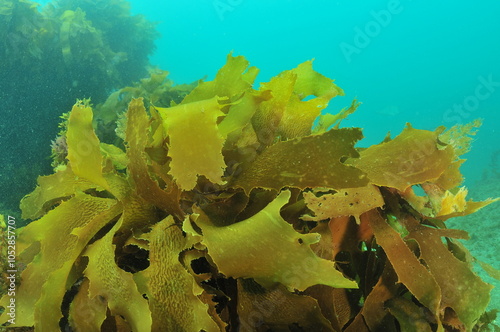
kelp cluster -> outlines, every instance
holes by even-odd
[[[130,86],[125,87],[113,92],[109,96],[104,102],[97,105],[94,111],[93,122],[96,133],[100,138],[101,142],[110,143],[117,147],[123,147],[125,136],[124,129],[126,125],[126,119],[125,114],[132,99],[137,98],[143,98],[145,103],[145,107],[149,107],[150,103],[158,106],[167,107],[178,103],[195,88],[198,82],[187,84],[174,85],[173,81],[167,78],[168,72],[160,69],[150,69],[149,77],[144,78]],[[70,112],[68,112],[59,117],[63,120],[59,124],[60,131],[52,142],[51,147],[51,153],[52,165],[54,168],[67,163],[67,157],[68,149],[66,141],[66,136],[68,119]]]
[[[466,188],[460,188],[459,155],[467,149],[469,128],[418,130],[408,125],[399,136],[367,148],[354,147],[363,136],[360,128],[339,128],[340,121],[358,107],[357,101],[334,116],[320,115],[331,99],[344,93],[333,81],[314,71],[310,60],[271,79],[257,90],[252,87],[258,71],[241,56],[230,56],[213,81],[202,82],[179,102],[160,108],[153,100],[147,110],[141,97],[130,101],[123,129],[125,149],[100,142],[93,129],[93,111],[87,102],[78,102],[69,114],[65,138],[68,150],[66,165],[60,165],[52,175],[39,177],[37,189],[21,201],[23,217],[35,220],[18,233],[18,261],[25,265],[16,297],[18,326],[29,326],[48,331],[71,328],[76,331],[467,331],[481,327],[491,288],[472,272],[470,254],[457,240],[469,237],[465,231],[445,228],[446,219],[470,214],[494,201],[466,201]],[[4,296],[0,303],[4,308],[10,299]],[[0,317],[3,324],[9,319],[5,314]]]
[[[181,102],[198,84],[197,81],[190,84],[176,84],[171,80],[167,78],[169,72],[155,68],[150,70],[149,77],[144,78],[130,86],[122,88],[112,93],[104,102],[97,105],[94,114],[94,121],[97,133],[101,139],[117,145],[123,144],[124,136],[123,127],[124,129],[126,121],[124,114],[127,110],[129,104],[133,98],[143,98],[147,109],[151,104],[161,107],[169,107]]]
[[[132,15],[127,0],[59,0],[50,2],[41,8],[36,2],[25,0],[0,0],[0,108],[5,121],[0,126],[6,144],[0,148],[3,160],[0,170],[4,180],[0,180],[5,193],[0,199],[9,209],[14,209],[23,195],[33,189],[37,175],[50,172],[50,166],[46,159],[49,149],[47,144],[53,137],[58,115],[71,108],[77,98],[91,98],[96,103],[103,102],[112,91],[135,82],[148,75],[148,57],[155,49],[154,41],[159,36],[154,24],[141,15]],[[24,168],[19,165],[28,164],[31,166]]]

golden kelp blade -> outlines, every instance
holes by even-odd
[[[218,126],[222,136],[225,137],[232,133],[235,140],[237,138],[241,138],[241,132],[245,126],[250,125],[253,115],[261,102],[272,99],[271,91],[267,90],[261,91],[250,90],[245,92],[238,102],[230,106],[228,113],[220,123]]]
[[[97,185],[86,179],[76,177],[71,168],[68,164],[66,167],[58,170],[53,174],[45,176],[39,176],[37,180],[38,185],[34,191],[23,198],[20,205],[22,212],[22,217],[25,219],[37,219],[47,212],[52,206],[71,196],[77,191],[84,191],[91,188],[96,188]]]
[[[271,145],[276,137],[284,140],[309,135],[315,119],[320,115],[321,110],[327,107],[331,98],[343,94],[342,89],[335,85],[332,80],[320,74],[312,69],[312,61],[306,61],[294,69],[285,71],[274,77],[269,82],[261,84],[260,91],[271,90],[273,98],[261,103],[257,109],[255,115],[252,120],[252,124],[255,129],[260,142],[266,146]],[[308,101],[302,100],[309,96],[316,96]]]
[[[208,306],[200,301],[197,296],[199,292],[193,292],[196,287],[194,279],[179,261],[179,253],[186,249],[186,239],[183,235],[181,230],[174,222],[173,218],[169,216],[154,226],[151,232],[146,235],[149,241],[150,258],[150,266],[145,270],[136,274],[134,278],[142,292],[146,293],[149,300],[149,306],[153,320],[152,331],[198,331],[203,330],[209,332],[219,331],[219,329],[208,313]]]
[[[397,231],[392,228],[380,215],[378,211],[374,210],[371,214],[370,219],[370,225],[378,242],[388,256],[398,277],[398,282],[403,283],[413,295],[437,317],[441,296],[441,289],[432,274],[420,262]]]
[[[92,120],[93,116],[91,107],[80,102],[74,105],[69,118],[67,134],[66,134],[68,149],[68,159],[75,175],[86,179],[104,188],[109,190],[109,186],[102,174],[102,157],[99,144],[99,140],[95,134],[92,125]]]
[[[500,200],[500,198],[492,199],[491,198],[478,202],[470,200],[466,201],[466,197],[468,192],[465,187],[458,188],[454,188],[453,192],[449,190],[444,190],[439,185],[432,183],[426,183],[421,185],[426,193],[426,196],[418,196],[412,188],[408,188],[402,195],[410,204],[415,209],[424,216],[436,218],[444,221],[450,218],[471,214],[484,207],[490,204]]]
[[[144,106],[142,98],[131,100],[127,113],[127,126],[125,139],[127,147],[127,154],[129,161],[128,170],[135,189],[139,196],[154,205],[181,219],[184,217],[179,205],[180,191],[173,185],[167,188],[168,192],[160,188],[157,181],[153,180],[148,171],[147,157],[145,150],[149,142],[149,136],[150,122]]]
[[[317,126],[314,127],[312,131],[313,133],[317,134],[325,132],[331,127],[338,128],[342,120],[343,120],[356,111],[357,107],[358,107],[362,104],[355,99],[354,99],[349,107],[344,108],[335,114],[329,113],[322,114],[318,117],[318,121]]]
[[[22,281],[16,296],[18,318],[16,322],[18,326],[31,326],[35,323],[50,330],[57,330],[59,320],[62,316],[60,308],[63,297],[66,291],[66,283],[73,264],[85,246],[95,234],[101,228],[120,212],[115,200],[92,197],[78,192],[73,198],[63,203],[40,219],[31,223],[22,230],[18,239],[19,247],[29,248],[36,247],[39,241],[38,251],[30,252],[32,261],[23,261],[27,266],[21,275]],[[0,303],[3,306],[8,299],[6,295]],[[21,261],[24,253],[19,252]],[[2,324],[4,319],[9,317],[2,316]]]
[[[359,128],[340,128],[338,123],[357,108],[358,102],[334,116],[322,116],[316,131],[310,132],[315,117],[341,90],[329,79],[313,70],[311,60],[279,75],[256,91],[251,86],[257,72],[243,57],[230,57],[213,82],[202,83],[180,103],[190,88],[172,89],[163,85],[166,73],[155,74],[139,86],[123,89],[124,99],[115,94],[107,105],[105,121],[111,121],[136,93],[151,103],[172,107],[146,110],[141,98],[132,100],[125,115],[120,117],[116,139],[122,139],[127,152],[116,146],[100,143],[92,127],[92,111],[86,101],[75,104],[63,132],[69,147],[68,165],[59,165],[55,174],[39,178],[39,187],[22,201],[23,215],[39,219],[20,230],[16,245],[20,267],[26,264],[16,295],[19,326],[52,332],[62,328],[86,331],[186,331],[265,330],[288,331],[292,326],[309,331],[414,331],[475,330],[489,323],[480,318],[486,308],[491,287],[480,280],[471,269],[472,258],[455,240],[468,238],[467,232],[445,228],[444,219],[468,214],[495,201],[467,202],[465,189],[460,189],[459,155],[467,150],[471,141],[460,136],[469,135],[475,124],[444,133],[442,127],[434,132],[407,128],[395,139],[364,149],[354,147],[363,136]],[[426,195],[416,196],[415,184],[422,188]],[[4,295],[0,303],[4,308],[10,299]],[[5,234],[5,226],[0,216],[0,233]],[[0,240],[0,249],[6,249],[8,242]],[[0,320],[8,320],[5,311]]]
[[[103,323],[106,318],[107,303],[97,296],[92,299],[89,298],[89,279],[84,279],[70,306],[69,317],[69,322],[75,331],[99,332]]]
[[[340,189],[334,194],[324,194],[318,197],[312,192],[304,192],[304,200],[309,209],[314,212],[314,217],[307,217],[303,220],[314,220],[319,221],[344,216],[354,216],[358,224],[360,223],[359,218],[362,214],[368,211],[384,205],[384,200],[377,186],[369,185],[365,187]]]
[[[312,65],[313,61],[309,60],[302,63],[292,70],[291,71],[297,75],[297,80],[294,87],[294,92],[299,96],[301,100],[308,96],[313,95],[326,101],[326,102],[339,95],[344,95],[344,91],[335,84],[333,80],[313,70]]]
[[[458,259],[448,248],[442,241],[442,236],[450,236],[439,229],[435,229],[421,225],[411,218],[405,220],[407,228],[415,228],[408,236],[409,239],[414,239],[418,243],[420,250],[420,259],[424,261],[427,268],[433,276],[441,288],[442,297],[440,305],[443,312],[448,307],[453,309],[458,317],[465,327],[465,331],[471,331],[474,325],[486,309],[490,299],[490,292],[493,287],[480,279],[471,269],[469,264]],[[446,321],[446,317],[442,320]]]
[[[312,67],[313,61],[309,60],[302,63],[290,71],[297,76],[292,88],[293,92],[290,97],[280,122],[278,130],[278,134],[283,138],[288,139],[310,135],[315,120],[328,105],[330,100],[336,96],[344,94],[343,90],[333,83],[334,81],[315,71]],[[315,97],[305,101],[302,100],[310,95]],[[269,104],[273,103],[272,99]]]
[[[113,238],[122,223],[121,218],[112,229],[102,238],[90,245],[84,253],[89,259],[88,265],[84,273],[90,282],[89,291],[89,298],[102,297],[107,303],[112,315],[120,315],[125,318],[133,332],[150,332],[152,321],[147,301],[139,292],[133,279],[133,275],[121,269],[116,265]]]
[[[368,180],[362,171],[349,165],[343,164],[340,159],[347,156],[355,158],[359,155],[353,146],[362,136],[361,131],[355,127],[348,129],[334,129],[319,135],[313,135],[277,143],[264,150],[248,168],[242,171],[241,175],[234,180],[233,186],[240,186],[248,193],[255,187],[270,188],[278,190],[286,186],[294,186],[302,189],[320,187],[325,187],[338,189],[359,187],[368,185]]]
[[[319,234],[314,233],[306,234],[300,234],[280,216],[280,209],[290,199],[290,191],[285,190],[265,208],[250,218],[232,225],[221,227],[215,227],[198,217],[197,224],[202,230],[203,238],[201,243],[208,248],[208,253],[221,272],[227,277],[242,278],[253,278],[266,287],[278,282],[292,290],[296,289],[302,291],[313,285],[322,284],[340,288],[357,288],[356,282],[347,279],[336,269],[334,262],[320,258],[311,249],[310,245],[319,241]]]
[[[437,179],[446,171],[455,158],[455,154],[453,149],[450,145],[443,149],[438,148],[438,132],[414,129],[409,125],[403,132],[391,141],[372,146],[360,152],[360,158],[352,160],[352,164],[366,173],[371,183],[381,186],[387,186],[403,191],[411,185],[418,184]]]
[[[439,135],[439,139],[446,144],[453,146],[454,149],[457,156],[462,155],[470,151],[472,142],[473,140],[472,136],[476,135],[477,130],[482,124],[482,119],[477,119],[467,124],[457,124],[450,128],[445,131]]]
[[[238,279],[238,314],[240,326],[240,331],[254,331],[263,323],[274,331],[283,331],[282,327],[292,323],[301,327],[302,331],[311,331],[334,332],[329,321],[322,314],[321,309],[316,299],[305,295],[300,295],[289,292],[284,286],[279,284],[269,289],[264,289],[255,287],[255,282],[250,279]],[[256,313],[262,314],[262,319],[257,319]]]
[[[255,67],[249,67],[249,62],[242,56],[233,57],[230,53],[227,57],[227,62],[218,72],[214,80],[212,81],[200,83],[190,94],[186,96],[181,104],[185,104],[213,98],[216,96],[229,98],[231,100],[235,96],[239,97],[246,90],[250,89],[259,70]]]
[[[161,116],[169,138],[168,155],[171,159],[170,166],[170,172],[179,187],[184,190],[191,190],[196,186],[198,175],[204,175],[211,183],[223,184],[222,176],[226,166],[222,154],[224,140],[217,127],[217,118],[224,115],[220,110],[217,96],[213,98],[187,104],[182,104],[169,108],[157,108]]]

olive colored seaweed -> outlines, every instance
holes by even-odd
[[[311,60],[282,73],[254,90],[253,83],[258,72],[243,56],[230,56],[213,81],[199,83],[194,89],[181,87],[183,100],[161,102],[162,92],[176,90],[170,83],[164,91],[166,72],[158,72],[140,84],[119,92],[128,94],[128,108],[124,116],[112,116],[112,108],[124,107],[116,95],[101,107],[100,121],[117,122],[123,145],[103,144],[95,133],[92,107],[85,101],[74,104],[62,132],[68,152],[53,174],[39,177],[37,188],[20,202],[24,218],[34,220],[17,232],[17,260],[22,273],[16,293],[16,319],[14,325],[5,311],[0,317],[0,324],[46,331],[69,330],[90,331],[472,331],[490,324],[493,316],[484,315],[492,288],[472,271],[472,257],[457,240],[469,238],[465,231],[446,228],[446,219],[472,213],[498,199],[475,202],[466,200],[467,190],[461,184],[459,156],[469,149],[471,135],[478,123],[433,131],[413,129],[409,123],[399,136],[367,148],[355,147],[363,135],[360,128],[339,128],[340,122],[358,107],[357,100],[334,116],[319,114],[333,97],[344,94],[331,80],[313,70]],[[11,297],[4,293],[0,305],[6,309]],[[416,187],[422,187],[424,194],[417,194]]]

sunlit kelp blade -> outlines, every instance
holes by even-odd
[[[53,174],[45,176],[41,176],[37,179],[38,185],[34,191],[23,198],[20,204],[23,219],[34,219],[38,218],[47,212],[54,205],[71,196],[77,191],[84,191],[98,186],[87,179],[77,178],[69,165],[58,170]]]
[[[222,184],[223,172],[226,166],[222,154],[224,140],[217,127],[217,118],[224,115],[220,110],[218,97],[210,99],[186,104],[182,104],[169,108],[158,108],[169,138],[168,151],[168,156],[172,159],[170,163],[170,172],[179,187],[185,190],[192,190],[195,186],[199,175],[203,175],[213,183]]]
[[[284,140],[309,135],[315,119],[320,115],[321,110],[328,106],[330,99],[343,93],[342,89],[335,85],[332,80],[320,74],[312,69],[312,61],[307,61],[292,70],[285,71],[274,77],[268,83],[261,83],[260,91],[271,90],[273,98],[264,102],[258,107],[255,115],[252,119],[252,124],[256,131],[259,141],[265,145],[272,145],[276,136]],[[315,97],[307,101],[302,100],[310,96]]]
[[[316,134],[322,133],[328,130],[330,127],[335,126],[335,128],[339,127],[341,121],[347,118],[350,114],[354,113],[361,104],[361,103],[356,100],[358,99],[354,99],[349,107],[345,107],[336,114],[328,113],[321,114],[318,118],[318,124],[313,128],[312,132]]]
[[[200,83],[192,92],[183,99],[182,104],[190,103],[207,99],[211,99],[216,96],[229,98],[231,100],[235,96],[239,97],[246,90],[250,89],[259,70],[255,67],[249,67],[249,62],[242,56],[238,56],[234,57],[230,54],[228,54],[226,63],[218,72],[214,80],[212,81]]]
[[[500,200],[500,198],[492,199],[490,198],[483,201],[479,201],[467,200],[467,196],[468,190],[464,187],[457,187],[450,190],[445,190],[440,186],[436,184],[427,182],[421,185],[427,195],[419,197],[412,188],[408,188],[402,195],[408,202],[411,206],[424,216],[437,218],[444,221],[453,217],[464,216],[471,214],[484,207],[490,204]]]
[[[319,241],[319,234],[299,234],[279,214],[280,209],[290,198],[290,191],[283,191],[278,197],[262,210],[252,217],[233,225],[222,227],[216,227],[201,219],[197,223],[203,233],[202,244],[208,248],[208,252],[221,272],[228,277],[234,277],[253,278],[264,285],[271,285],[279,281],[290,289],[304,290],[308,287],[317,284],[322,284],[342,288],[356,288],[357,284],[353,281],[349,280],[336,270],[334,262],[318,258],[311,249],[310,245]]]
[[[366,173],[371,183],[381,186],[386,186],[396,188],[402,192],[411,185],[418,184],[438,179],[444,171],[448,168],[455,158],[455,152],[451,146],[440,148],[438,145],[438,132],[414,129],[409,125],[402,133],[392,140],[387,142],[372,146],[360,152],[360,158],[352,161],[352,164]]]
[[[466,124],[457,124],[445,131],[439,135],[439,139],[443,142],[450,145],[454,148],[456,155],[459,156],[464,154],[470,151],[473,140],[472,136],[476,135],[478,129],[482,124],[482,119],[478,119]]]
[[[58,325],[58,321],[62,316],[59,309],[66,289],[66,282],[72,265],[88,242],[95,234],[101,228],[117,215],[119,211],[114,200],[93,197],[80,193],[73,198],[62,204],[41,218],[22,229],[18,241],[19,245],[18,249],[30,249],[23,252],[19,252],[22,262],[28,265],[21,275],[23,282],[17,291],[16,298],[19,318],[17,321],[19,326],[30,326],[41,323],[44,316],[44,326],[54,330]],[[38,241],[40,245],[38,251],[33,252],[30,247],[36,248]],[[4,301],[9,297],[3,297],[1,305],[5,305]],[[25,253],[27,257],[23,260]]]
[[[449,190],[454,188],[460,186],[464,179],[459,169],[465,161],[464,159],[458,159],[460,160],[453,161],[448,167],[434,183],[444,190]]]
[[[125,272],[116,265],[113,241],[113,237],[121,225],[121,219],[106,235],[89,246],[84,254],[89,260],[88,266],[84,272],[90,283],[89,288],[89,298],[101,297],[105,300],[112,315],[121,315],[126,319],[133,332],[146,332],[151,331],[151,326],[152,322],[147,300],[142,297],[138,290],[131,273]]]
[[[308,96],[313,95],[328,102],[331,98],[344,95],[344,91],[333,82],[335,81],[327,77],[312,69],[313,60],[309,60],[302,63],[291,71],[297,75],[297,80],[294,87],[294,92],[299,96],[301,100]]]
[[[330,100],[336,96],[344,94],[343,90],[334,84],[332,80],[317,72],[312,67],[312,61],[306,61],[290,71],[297,76],[292,88],[294,92],[290,96],[288,103],[283,113],[278,129],[278,135],[285,139],[289,139],[298,137],[302,137],[310,134],[315,120],[328,105]],[[303,99],[313,96],[309,100],[305,101]],[[265,88],[271,88],[267,84]],[[272,105],[272,101],[268,104]]]
[[[243,128],[249,125],[251,120],[260,104],[261,103],[272,98],[270,90],[258,91],[250,90],[245,92],[241,98],[231,106],[227,114],[218,126],[222,136],[226,137],[231,133],[234,141],[237,138],[241,138]]]
[[[109,159],[117,170],[122,170],[126,169],[129,162],[129,160],[126,155],[122,149],[114,145],[100,142],[100,146],[101,152],[105,159]]]
[[[323,134],[310,136],[277,143],[264,150],[250,166],[241,172],[231,185],[243,187],[247,193],[254,187],[271,188],[279,190],[286,186],[294,186],[302,189],[306,188],[325,187],[338,189],[343,188],[351,188],[364,186],[368,183],[368,179],[360,169],[342,163],[341,159],[346,157],[357,158],[359,153],[354,149],[354,145],[362,136],[360,129],[350,128],[348,129],[333,129]]]
[[[219,329],[207,312],[208,306],[201,302],[197,296],[203,291],[197,286],[194,279],[179,261],[178,253],[188,248],[186,244],[186,239],[182,234],[181,229],[173,223],[173,217],[168,217],[155,225],[151,232],[146,235],[149,242],[150,256],[149,254],[150,265],[147,269],[135,275],[135,279],[141,291],[148,295],[149,306],[153,320],[152,331],[174,331],[178,330],[193,331],[204,330],[208,332],[219,331]],[[172,298],[177,299],[172,302]]]
[[[150,120],[145,109],[142,98],[137,99],[133,99],[130,104],[127,113],[127,124],[125,140],[127,144],[127,156],[130,161],[128,166],[129,174],[134,184],[135,189],[139,196],[143,198],[152,204],[161,208],[181,218],[184,212],[180,211],[179,202],[180,191],[171,184],[167,191],[161,189],[156,181],[152,179],[148,171],[147,157],[145,149],[149,146],[150,136]]]
[[[344,216],[354,216],[359,224],[359,217],[364,213],[368,211],[384,205],[384,200],[377,186],[369,185],[365,187],[342,189],[333,194],[322,194],[318,197],[312,192],[304,192],[304,200],[309,209],[313,211],[314,216],[308,219],[317,221]]]
[[[73,172],[78,176],[86,179],[106,189],[110,187],[102,175],[102,167],[103,159],[100,151],[99,140],[95,134],[92,125],[92,109],[87,105],[81,102],[74,105],[70,115],[66,137],[68,146],[68,159],[71,164]]]

